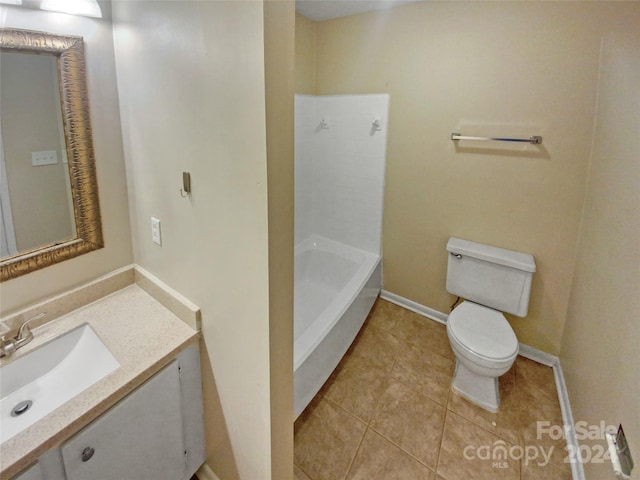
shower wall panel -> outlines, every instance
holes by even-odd
[[[376,254],[381,254],[381,237],[389,95],[385,94],[361,95],[311,96],[297,95],[295,105],[295,203],[295,244],[315,234]],[[373,124],[376,119],[380,125]]]

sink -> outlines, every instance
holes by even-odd
[[[16,435],[101,379],[120,366],[116,359],[88,324],[83,324],[0,368],[0,444]]]

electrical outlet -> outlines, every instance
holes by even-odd
[[[56,164],[58,163],[56,150],[52,151],[46,151],[32,152],[32,166],[40,166]]]
[[[153,242],[159,245],[162,245],[161,236],[161,229],[160,220],[154,217],[151,217],[151,233]]]

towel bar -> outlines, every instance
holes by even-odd
[[[459,133],[451,133],[451,141],[465,140],[484,141],[493,141],[516,142],[521,143],[542,144],[542,136],[532,136],[528,138],[517,138],[495,137],[486,137],[468,136],[464,136]]]

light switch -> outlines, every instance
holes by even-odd
[[[161,239],[161,235],[160,220],[154,217],[151,217],[151,230],[152,238],[153,242],[159,245],[162,245]]]
[[[56,164],[58,163],[57,157],[57,153],[54,149],[53,151],[46,151],[32,152],[32,166],[40,166]]]

